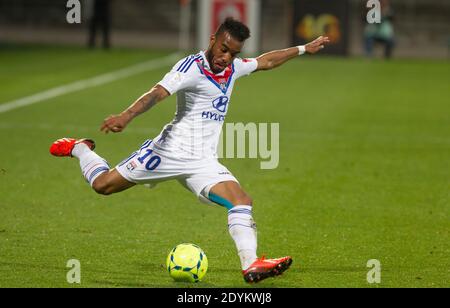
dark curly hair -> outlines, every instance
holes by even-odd
[[[250,37],[250,31],[248,27],[246,25],[239,21],[231,17],[227,17],[224,22],[220,25],[215,34],[217,36],[225,32],[229,33],[231,36],[241,42],[245,41],[246,40]]]

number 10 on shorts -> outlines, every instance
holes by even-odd
[[[146,148],[148,149],[145,149],[146,153],[136,159],[142,164],[144,164],[145,163],[145,168],[150,171],[154,170],[158,167],[161,162],[161,158],[159,156],[155,155],[151,156],[154,150]],[[146,163],[144,162],[147,160],[148,158],[148,160]]]

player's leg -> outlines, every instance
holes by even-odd
[[[367,57],[371,57],[373,56],[373,52],[375,43],[375,40],[373,36],[374,35],[368,34],[364,36],[364,44],[365,52]]]
[[[128,181],[115,169],[110,170],[99,175],[92,183],[92,187],[98,194],[107,195],[123,191],[136,185],[136,184]]]
[[[257,282],[266,278],[279,275],[289,268],[292,262],[292,257],[287,257],[276,259],[257,259],[257,238],[256,225],[253,219],[252,212],[252,199],[242,188],[236,181],[231,180],[218,183],[208,187],[202,192],[203,196],[207,196],[209,200],[228,209],[228,224],[229,232],[236,245],[241,262],[244,278],[248,282]]]
[[[226,167],[222,165],[216,160],[202,161],[201,165],[197,167],[192,165],[188,168],[185,176],[179,180],[184,186],[194,192],[202,202],[217,204],[228,209],[228,226],[229,232],[236,245],[241,262],[244,278],[248,282],[257,282],[269,277],[281,274],[292,264],[292,257],[287,257],[276,259],[257,258],[257,242],[256,225],[253,219],[253,202],[251,198],[242,188],[237,180]]]
[[[228,201],[229,203],[227,206],[229,210],[235,206],[243,205],[247,206],[251,208],[253,202],[251,198],[241,187],[237,182],[233,181],[225,181],[217,184],[211,187],[209,191],[209,195],[210,199],[221,198]]]
[[[51,154],[57,156],[64,156],[75,157],[79,159],[81,171],[86,180],[97,193],[107,195],[127,189],[135,185],[124,178],[114,169],[111,170],[106,160],[105,160],[93,151],[95,144],[92,140],[86,139],[82,139],[78,140],[70,138],[65,138],[57,140],[53,143],[50,149]]]
[[[217,184],[211,187],[208,193],[208,199],[227,208],[228,210],[228,226],[229,232],[235,243],[237,248],[243,270],[247,269],[257,258],[257,244],[256,225],[253,219],[252,212],[252,199],[241,187],[236,181],[226,181]]]

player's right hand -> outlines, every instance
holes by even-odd
[[[100,130],[103,132],[107,133],[111,131],[115,133],[120,132],[124,130],[128,123],[128,119],[122,114],[120,115],[111,115],[104,120]]]

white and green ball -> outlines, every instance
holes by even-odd
[[[206,255],[200,247],[194,244],[186,243],[178,245],[172,249],[167,258],[166,263],[167,269],[170,275],[175,281],[192,282],[197,282],[201,281],[207,272],[208,262]]]

